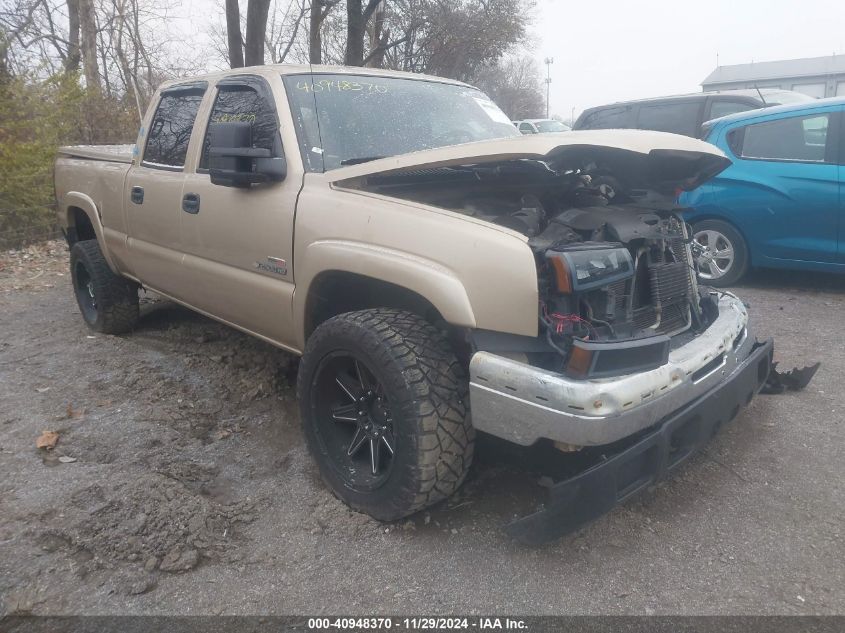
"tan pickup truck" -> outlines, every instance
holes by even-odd
[[[512,535],[533,543],[579,527],[677,467],[755,396],[769,373],[773,342],[759,342],[748,332],[746,308],[733,294],[699,287],[687,228],[674,204],[678,191],[694,188],[730,164],[717,148],[694,139],[655,132],[613,130],[522,136],[483,92],[446,79],[373,70],[285,65],[248,68],[165,84],[154,98],[133,147],[61,147],[55,173],[58,206],[70,248],[73,286],[83,318],[95,331],[118,334],[139,326],[138,291],[146,288],[302,357],[297,388],[304,433],[326,483],[347,504],[384,521],[403,517],[449,496],[462,484],[472,460],[476,430],[525,446],[545,446],[596,457],[586,471],[552,485],[546,507],[507,526]]]

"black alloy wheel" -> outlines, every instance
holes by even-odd
[[[312,413],[317,425],[317,436],[331,460],[333,468],[350,487],[360,490],[371,490],[383,484],[390,475],[396,443],[389,401],[383,386],[363,360],[356,358],[351,352],[337,351],[323,358],[315,373],[311,403]]]
[[[309,337],[298,371],[297,392],[304,435],[324,481],[332,492],[351,507],[380,520],[391,521],[407,516],[448,497],[462,484],[472,460],[475,434],[469,415],[466,369],[455,355],[443,333],[417,314],[390,308],[375,308],[340,314],[321,323]]]

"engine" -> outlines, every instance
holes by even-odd
[[[705,330],[718,314],[717,302],[706,293],[699,293],[687,226],[678,215],[672,192],[659,189],[636,189],[630,181],[623,183],[607,166],[589,162],[576,169],[554,169],[544,161],[521,160],[486,166],[475,166],[373,177],[368,184],[390,195],[422,201],[509,228],[525,235],[537,263],[541,339],[531,342],[476,333],[480,348],[519,356],[529,362],[578,377],[591,378],[632,373],[666,364],[671,346],[685,334]]]
[[[537,257],[540,274],[540,319],[546,331],[549,343],[565,356],[570,354],[576,339],[587,341],[633,341],[659,335],[672,336],[689,330],[699,319],[698,294],[685,225],[673,213],[661,214],[652,210],[626,205],[568,209],[552,218],[547,229],[529,242]]]
[[[526,234],[538,265],[541,328],[549,346],[557,352],[550,368],[568,369],[570,374],[585,377],[599,377],[646,369],[665,363],[674,335],[704,329],[713,315],[708,298],[699,296],[687,229],[669,201],[650,199],[649,194],[618,196],[612,181],[588,178],[562,196],[542,200],[534,194],[525,194],[505,214],[485,200],[480,206],[489,214],[491,208],[501,212],[491,217],[470,206],[469,212]]]

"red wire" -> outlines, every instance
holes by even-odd
[[[592,331],[597,334],[595,327],[590,322],[575,314],[567,314],[553,313],[549,314],[545,303],[541,302],[543,313],[547,319],[553,322],[555,328],[555,332],[559,334],[563,332],[567,324],[573,325],[577,323],[583,323]]]

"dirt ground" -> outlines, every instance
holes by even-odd
[[[822,368],[806,392],[761,397],[676,476],[576,534],[539,549],[517,546],[498,529],[502,523],[531,509],[541,498],[537,475],[482,448],[467,484],[449,501],[398,524],[384,525],[347,509],[323,487],[303,444],[293,392],[295,364],[290,356],[165,301],[144,299],[140,329],[125,337],[93,335],[82,323],[70,290],[63,246],[53,243],[0,257],[0,614],[200,614],[377,613],[652,614],[845,614],[845,461],[845,394],[843,377],[845,278],[795,274],[756,274],[738,292],[747,300],[758,335],[776,337],[776,357],[789,366],[822,360]],[[36,449],[36,439],[46,430],[59,434],[53,450]]]

